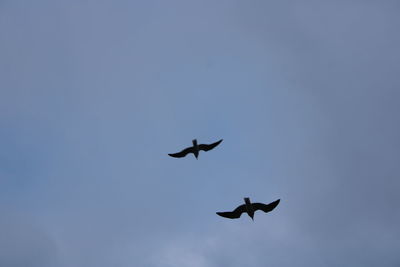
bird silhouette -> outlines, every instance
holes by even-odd
[[[258,203],[252,203],[250,202],[250,198],[244,198],[245,204],[241,205],[234,210],[235,211],[227,212],[217,212],[218,215],[227,218],[231,219],[235,219],[240,217],[242,213],[246,213],[250,216],[253,221],[254,219],[254,215],[255,211],[260,210],[261,210],[267,213],[271,211],[279,204],[280,200],[280,199],[277,200],[268,204]]]
[[[197,160],[198,158],[199,150],[208,151],[214,148],[220,144],[223,140],[223,139],[211,144],[198,144],[196,139],[194,139],[193,141],[192,139],[193,146],[186,148],[180,152],[172,154],[167,154],[172,157],[179,158],[185,157],[188,153],[193,153]]]

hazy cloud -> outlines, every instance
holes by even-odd
[[[0,265],[69,267],[136,266],[294,266],[395,266],[399,264],[400,231],[399,200],[399,97],[398,65],[400,58],[398,4],[394,1],[317,1],[241,2],[149,1],[145,3],[123,1],[117,2],[90,1],[73,1],[67,5],[59,1],[20,2],[4,1],[0,4],[0,117],[0,204],[4,218],[0,225]],[[246,195],[255,201],[269,202],[281,197],[282,203],[270,215],[256,214],[254,223],[245,217],[234,222],[217,217],[214,212],[235,208]],[[225,138],[221,146],[195,160],[190,157],[178,160],[166,155],[188,145],[194,137],[205,143]]]

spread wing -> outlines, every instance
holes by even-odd
[[[268,204],[258,203],[252,203],[252,205],[255,211],[257,210],[261,210],[267,213],[268,212],[272,211],[279,203],[280,201],[280,199],[277,200]]]
[[[208,151],[214,148],[220,144],[223,140],[223,139],[220,140],[214,143],[210,144],[201,144],[199,145],[199,149],[204,151]]]
[[[231,212],[217,212],[218,215],[226,218],[235,219],[240,217],[243,212],[246,212],[246,206],[244,205],[242,205],[238,207],[233,211]]]
[[[180,152],[172,154],[168,154],[169,156],[177,158],[185,157],[188,153],[193,153],[193,147],[189,147],[185,149]]]

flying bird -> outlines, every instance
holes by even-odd
[[[185,157],[188,153],[193,153],[197,160],[199,153],[200,150],[207,151],[208,151],[214,148],[220,144],[223,140],[223,139],[211,144],[198,144],[196,139],[194,139],[193,141],[192,139],[193,146],[186,148],[180,152],[172,154],[167,154],[172,157],[179,158]]]
[[[246,213],[250,216],[253,221],[254,219],[254,215],[255,211],[260,210],[261,210],[267,213],[271,211],[279,204],[280,200],[280,199],[277,200],[268,204],[258,203],[252,203],[250,202],[250,198],[244,198],[245,204],[241,205],[234,210],[235,211],[227,212],[217,212],[218,215],[227,218],[231,219],[235,219],[240,217],[242,213]]]

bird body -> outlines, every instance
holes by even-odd
[[[252,218],[253,221],[254,213],[255,212],[253,207],[250,201],[250,198],[244,198],[246,210],[247,214]]]
[[[168,154],[169,156],[177,158],[185,157],[187,154],[192,153],[193,153],[197,160],[199,155],[200,150],[207,151],[208,151],[214,148],[220,144],[223,140],[223,139],[211,144],[198,144],[196,139],[195,139],[191,141],[193,145],[190,147],[186,148],[178,153]]]
[[[193,153],[195,156],[197,160],[199,153],[199,147],[196,139],[194,139],[192,140],[193,148]]]
[[[234,210],[235,211],[227,212],[217,212],[218,215],[227,218],[231,219],[235,219],[240,217],[242,213],[247,213],[252,220],[254,220],[254,215],[255,211],[260,210],[261,210],[267,213],[268,212],[272,211],[278,205],[280,201],[280,199],[277,200],[268,204],[258,203],[251,203],[250,198],[244,198],[245,204],[241,205]]]

